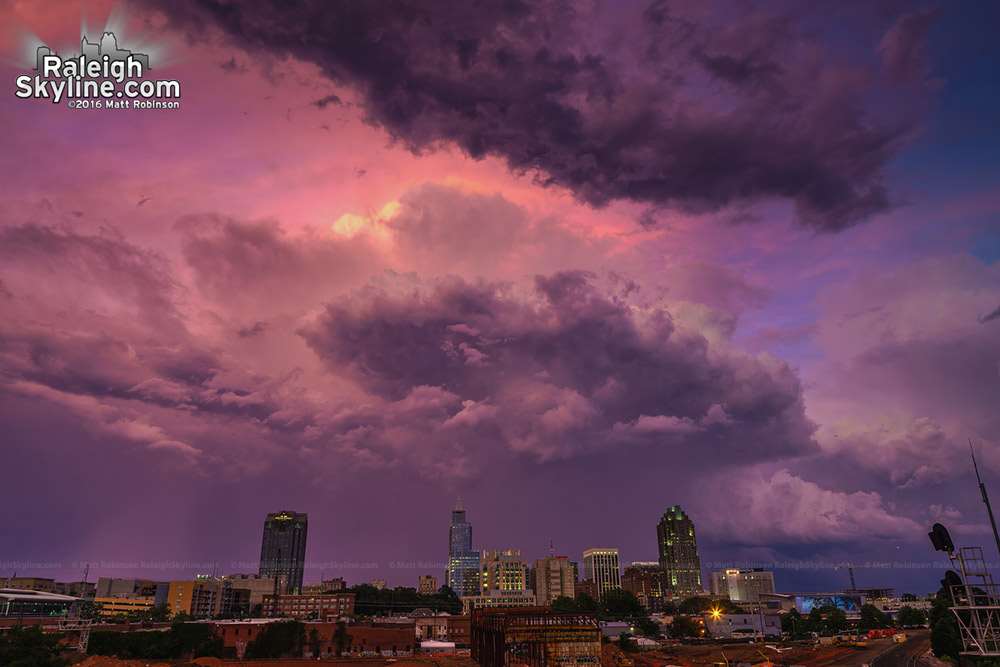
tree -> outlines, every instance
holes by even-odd
[[[899,611],[897,617],[898,622],[901,627],[912,627],[923,626],[926,622],[926,616],[923,610],[912,608],[908,606],[903,606]]]
[[[638,652],[639,650],[636,644],[630,640],[628,636],[624,633],[619,636],[616,644],[622,651],[629,652]]]
[[[846,631],[848,627],[846,612],[840,608],[835,608],[828,612],[824,622],[824,629],[827,634],[837,634]]]
[[[248,659],[292,657],[293,653],[299,653],[306,639],[304,623],[296,620],[271,623],[267,624],[257,637],[247,648],[246,656]]]
[[[161,632],[92,630],[87,651],[93,655],[116,655],[123,659],[172,659],[206,657],[220,657],[222,650],[222,640],[213,634],[210,626],[200,623],[186,623],[182,621],[174,621],[168,631]]]
[[[579,606],[577,600],[568,596],[559,596],[552,600],[551,606],[553,611],[566,612],[570,612],[579,611]]]
[[[212,632],[211,626],[201,623],[191,623],[175,620],[171,624],[170,632],[172,640],[177,648],[177,657],[198,657],[202,656],[219,657],[221,653],[221,638],[217,638]]]
[[[866,604],[861,607],[858,625],[860,629],[878,629],[891,627],[892,623],[890,618],[873,605]]]
[[[817,607],[813,607],[806,618],[806,622],[807,632],[811,632],[822,633],[824,630],[824,620],[823,615]]]
[[[686,637],[698,637],[701,633],[701,626],[694,620],[686,616],[676,615],[670,626],[670,631],[671,637],[677,638]]]
[[[705,597],[695,596],[686,599],[679,603],[677,607],[677,613],[687,615],[693,615],[705,613],[711,610],[715,603],[710,599]]]
[[[935,656],[939,658],[947,656],[956,661],[963,647],[954,623],[943,615],[932,628],[931,635],[931,649]]]
[[[599,614],[602,620],[623,620],[645,615],[645,609],[635,595],[630,591],[622,589],[613,589],[606,592],[601,596]]]
[[[649,617],[643,616],[635,619],[634,623],[640,633],[647,637],[655,637],[659,635],[660,631],[659,624],[653,621]]]
[[[94,619],[102,616],[101,612],[103,608],[103,604],[85,600],[80,603],[78,610],[78,616],[82,619]]]
[[[43,634],[40,624],[29,628],[19,627],[11,628],[8,633],[0,637],[0,665],[7,667],[61,667],[68,664],[67,660],[58,656],[62,651],[60,644],[63,635],[57,634]]]
[[[936,657],[948,656],[956,660],[963,647],[955,619],[951,610],[952,600],[949,591],[945,588],[941,588],[932,603],[928,618],[931,629],[930,639],[932,651]]]
[[[587,593],[583,592],[576,595],[577,611],[592,611],[596,612],[598,608],[598,603]]]
[[[145,609],[137,611],[132,614],[132,620],[139,621],[145,621],[162,622],[170,619],[170,609],[169,604],[165,603]]]
[[[781,616],[781,622],[782,632],[793,637],[806,631],[806,621],[798,611],[793,608],[788,612]]]

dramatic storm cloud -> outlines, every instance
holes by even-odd
[[[515,172],[535,171],[537,183],[568,188],[582,201],[599,206],[616,198],[691,211],[711,211],[727,205],[777,199],[793,202],[798,222],[822,230],[843,229],[893,206],[884,169],[912,128],[926,90],[920,67],[924,37],[936,13],[925,11],[900,17],[891,27],[860,12],[853,15],[867,33],[887,31],[868,51],[846,59],[836,36],[820,33],[815,24],[831,19],[822,8],[804,13],[798,5],[770,8],[721,2],[711,8],[654,2],[643,10],[549,2],[504,2],[458,11],[451,2],[334,3],[224,2],[215,0],[151,1],[182,29],[204,35],[205,26],[216,26],[238,47],[317,64],[328,78],[357,90],[368,117],[417,152],[452,141],[473,157],[500,156]]]
[[[592,449],[631,444],[674,446],[687,443],[725,453],[729,462],[767,459],[811,452],[813,426],[805,419],[798,380],[787,365],[766,355],[759,360],[724,343],[711,344],[697,331],[677,326],[666,307],[637,309],[593,286],[594,276],[580,271],[536,277],[532,293],[521,293],[509,284],[447,278],[425,285],[405,276],[389,276],[388,285],[372,285],[328,305],[316,321],[301,331],[311,348],[336,372],[348,372],[369,391],[394,401],[408,401],[431,395],[451,404],[438,418],[496,433],[509,448],[545,461]],[[682,450],[689,456],[696,450],[689,445]]]

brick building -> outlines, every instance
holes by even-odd
[[[343,655],[358,657],[405,657],[412,654],[416,645],[413,624],[382,624],[375,622],[354,624],[345,626],[347,637],[343,645]],[[246,646],[256,640],[269,624],[280,620],[254,619],[239,621],[224,621],[213,623],[213,633],[223,641],[223,655],[227,657],[239,657]],[[337,638],[338,622],[306,622],[303,657],[336,657],[339,649]]]
[[[294,618],[303,620],[313,618],[320,620],[330,620],[353,614],[355,597],[353,593],[339,593],[320,594],[280,595],[276,597],[272,595],[264,595],[262,605],[262,617],[267,618],[281,617]]]

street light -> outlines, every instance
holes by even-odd
[[[718,640],[718,633],[717,631],[718,621],[721,615],[721,611],[718,606],[710,608],[710,612],[713,620],[713,638]]]

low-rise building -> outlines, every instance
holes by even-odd
[[[345,625],[343,634],[339,632],[339,622],[310,621],[305,623],[305,642],[302,648],[304,658],[365,657],[407,657],[413,654],[416,644],[413,625],[367,622]],[[271,623],[280,623],[282,619],[251,619],[238,621],[220,621],[212,624],[213,633],[222,640],[224,657],[242,658],[248,646],[258,639]]]
[[[472,641],[471,656],[481,667],[505,667],[515,663],[533,667],[559,666],[564,667],[594,667],[601,664],[601,637],[596,614],[581,612],[555,612],[543,606],[530,609],[483,609],[473,612],[471,622]]]
[[[277,579],[257,574],[230,574],[220,578],[224,581],[230,581],[233,589],[241,589],[249,591],[248,602],[248,611],[257,605],[262,604],[264,595],[273,595],[277,592],[281,592],[287,589],[288,581],[288,575],[279,575]],[[240,602],[245,597],[241,594],[235,594]]]
[[[415,626],[415,635],[418,641],[445,641],[448,634],[447,631],[448,624],[446,619],[452,615],[447,612],[435,612],[426,608],[418,608],[409,614],[409,617],[413,619]]]
[[[355,594],[343,592],[327,594],[297,595],[265,595],[262,604],[262,617],[271,618],[283,617],[301,619],[308,619],[312,618],[324,621],[344,617],[354,613]]]
[[[735,638],[770,637],[780,638],[782,634],[781,623],[781,615],[776,613],[756,613],[752,614],[723,614],[716,617],[712,614],[703,614],[703,621],[706,631],[714,638],[730,639]]]
[[[232,581],[211,577],[200,577],[194,580],[170,581],[166,602],[169,606],[170,615],[175,616],[184,613],[193,618],[209,618],[222,614],[227,614],[231,611],[232,597]]]
[[[96,586],[95,583],[74,581],[75,582],[55,582],[54,593],[80,598],[89,599],[94,599]]]
[[[346,588],[345,580],[339,577],[327,580],[323,580],[318,584],[304,584],[302,590],[302,594],[311,595],[322,593],[330,593],[345,590]]]
[[[857,617],[860,613],[860,609],[866,602],[866,596],[861,593],[792,593],[788,594],[774,593],[763,593],[759,596],[762,604],[766,604],[770,607],[783,611],[788,611],[794,608],[801,614],[808,615],[814,608],[833,607],[843,610],[850,617]]]
[[[94,599],[96,612],[99,616],[108,617],[123,615],[127,616],[137,612],[147,611],[151,609],[155,606],[155,597],[98,597]]]
[[[488,594],[476,596],[465,596],[461,598],[463,605],[463,614],[469,614],[473,609],[512,607],[535,607],[535,595],[531,591],[517,590],[504,591],[492,590]]]
[[[734,602],[746,601],[753,602],[760,601],[760,594],[770,594],[775,592],[773,573],[759,568],[747,570],[733,569],[720,570],[709,574],[709,586],[711,594],[726,597]]]
[[[160,582],[143,579],[134,579],[100,577],[96,585],[95,592],[95,598],[155,598],[157,587]]]
[[[0,617],[18,617],[33,618],[58,617],[62,616],[75,617],[78,612],[78,598],[44,591],[21,589],[0,589]]]
[[[26,590],[55,593],[55,580],[50,578],[30,577],[12,577],[8,578],[0,578],[0,588],[16,590]]]

